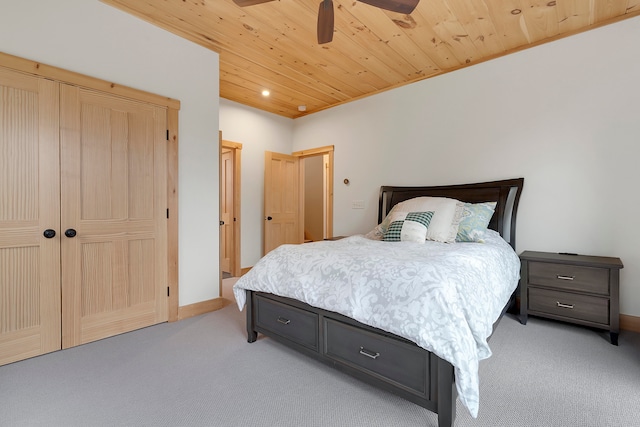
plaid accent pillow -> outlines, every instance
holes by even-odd
[[[427,230],[434,214],[433,210],[428,212],[395,212],[391,215],[389,225],[383,237],[382,241],[403,241],[418,242],[422,243],[426,240]]]

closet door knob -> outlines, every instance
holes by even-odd
[[[71,238],[75,237],[77,233],[75,229],[70,228],[65,231],[65,236]]]
[[[56,234],[55,230],[51,229],[47,229],[43,232],[43,236],[48,239],[54,238]]]
[[[269,221],[273,220],[272,219],[272,217],[271,216],[267,216],[266,220],[267,219]]]

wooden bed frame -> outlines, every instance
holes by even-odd
[[[255,342],[259,332],[364,381],[396,394],[438,414],[438,427],[452,426],[455,420],[457,391],[455,387],[454,369],[451,364],[410,341],[379,329],[370,327],[345,316],[311,306],[296,300],[261,292],[247,291],[247,324],[248,342]],[[523,178],[472,184],[424,187],[405,187],[383,186],[380,191],[378,223],[382,220],[395,204],[418,196],[430,196],[454,198],[464,202],[474,203],[495,201],[498,205],[488,227],[497,231],[515,249],[517,207],[524,182]],[[515,300],[515,294],[504,308],[500,319]]]

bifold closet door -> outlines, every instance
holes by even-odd
[[[0,68],[0,365],[56,350],[61,348],[60,252],[59,157],[59,84],[49,80],[30,76]]]
[[[166,173],[166,108],[159,107],[63,84],[61,88],[61,167],[62,347],[65,348],[166,321],[168,314],[167,291]]]

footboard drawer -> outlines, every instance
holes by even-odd
[[[429,391],[429,353],[414,345],[371,333],[361,329],[326,317],[324,321],[325,341],[324,350],[327,357],[335,361],[367,373],[373,376],[393,383],[397,386],[419,395],[428,397]]]
[[[265,329],[282,337],[317,351],[318,347],[318,314],[300,309],[274,301],[257,295],[256,300],[256,326]]]

